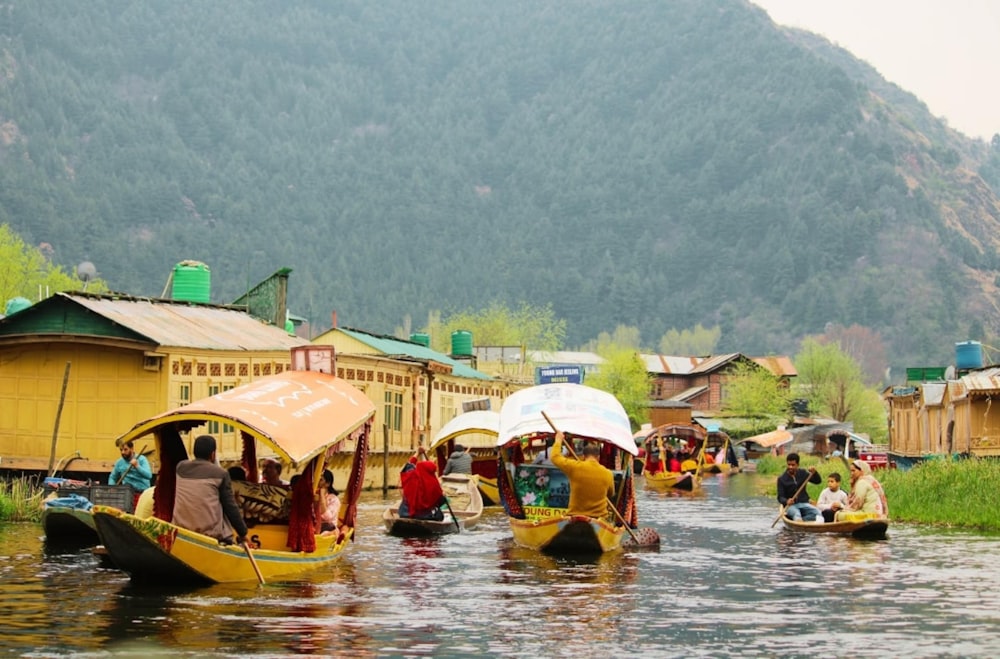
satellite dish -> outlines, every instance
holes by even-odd
[[[78,276],[82,281],[87,282],[95,278],[97,274],[96,266],[91,261],[83,261],[77,267],[77,272]]]
[[[86,292],[89,282],[96,277],[97,273],[96,267],[91,261],[82,261],[77,267],[77,276],[84,282],[83,291]]]
[[[950,365],[945,369],[944,380],[954,380],[956,377],[956,371],[955,366]]]

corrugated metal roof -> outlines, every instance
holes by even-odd
[[[701,373],[709,373],[716,370],[721,367],[740,357],[740,353],[730,353],[711,357],[700,362],[695,368],[691,370],[690,374]]]
[[[784,376],[789,377],[798,375],[797,371],[791,359],[786,356],[766,356],[764,357],[750,357],[753,361],[767,369],[776,376]]]
[[[927,383],[922,384],[921,390],[924,406],[939,406],[943,403],[944,395],[946,388],[946,383],[942,382],[938,383]]]
[[[145,337],[159,346],[194,348],[210,350],[286,351],[295,346],[308,345],[308,341],[265,323],[239,310],[208,305],[165,300],[56,293],[63,297]]]
[[[640,354],[640,357],[643,361],[646,367],[647,372],[652,373],[682,375],[690,373],[698,364],[703,359],[698,357],[678,356],[672,356],[656,354]]]
[[[989,368],[969,373],[961,377],[962,382],[969,395],[985,395],[1000,392],[1000,368]]]
[[[667,399],[673,401],[687,401],[708,390],[708,385],[703,385],[701,386],[691,387]]]
[[[460,361],[420,344],[388,336],[371,334],[361,330],[346,328],[338,328],[338,330],[378,351],[387,357],[400,356],[423,361],[433,361],[450,365],[454,376],[484,380],[494,380],[491,376],[474,369]]]

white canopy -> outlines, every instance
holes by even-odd
[[[492,448],[495,444],[499,429],[500,414],[494,411],[484,410],[475,410],[458,415],[445,424],[435,435],[429,448],[432,450],[451,439],[461,438],[460,443],[464,446],[474,448]]]
[[[619,401],[612,394],[580,384],[564,383],[555,383],[536,386],[520,390],[508,397],[501,408],[499,431],[496,446],[502,446],[523,436],[535,433],[552,433],[552,428],[542,415],[543,410],[559,430],[577,436],[608,442],[635,456],[638,452],[627,414]]]

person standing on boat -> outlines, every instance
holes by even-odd
[[[216,439],[210,435],[201,435],[195,439],[193,449],[194,459],[183,460],[177,464],[173,521],[175,525],[215,538],[224,544],[232,543],[234,530],[238,537],[237,542],[243,545],[248,534],[248,529],[235,500],[229,473],[216,463]]]
[[[121,456],[115,463],[109,478],[109,484],[114,485],[124,484],[131,486],[137,495],[141,493],[152,485],[152,470],[146,457],[135,452],[133,442],[129,441],[120,446],[120,452]]]
[[[835,513],[842,508],[848,503],[848,496],[846,492],[840,488],[841,480],[841,475],[837,472],[832,472],[828,477],[827,481],[828,487],[822,491],[816,503],[816,505],[820,510],[824,520],[827,523],[834,521]]]
[[[400,476],[403,498],[398,511],[400,517],[440,521],[444,519],[443,513],[440,507],[445,501],[444,494],[437,476],[437,468],[435,462],[426,459],[426,450],[421,446],[402,469]]]
[[[799,469],[799,455],[791,452],[786,458],[786,471],[777,478],[777,499],[784,508],[784,514],[789,520],[811,522],[820,517],[820,510],[811,504],[808,493],[803,485],[806,481],[819,485],[822,481],[821,477],[814,467],[810,467],[806,470]]]
[[[862,460],[856,459],[850,463],[851,492],[846,506],[836,514],[836,521],[872,518],[880,519],[888,517],[888,505],[881,484],[872,476],[870,464]]]
[[[614,480],[612,472],[599,462],[601,450],[598,443],[586,443],[581,450],[583,459],[579,460],[562,455],[564,434],[559,430],[555,435],[555,442],[552,448],[552,461],[568,478],[570,487],[568,509],[569,515],[582,515],[595,518],[602,518],[607,515],[609,500],[614,494]]]
[[[472,464],[473,460],[468,448],[456,443],[454,446],[454,450],[449,457],[442,472],[442,475],[455,474],[472,474]]]

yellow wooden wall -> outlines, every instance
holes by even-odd
[[[70,367],[55,449],[55,461],[74,455],[78,451],[80,455],[71,465],[74,470],[87,465],[96,470],[108,470],[119,455],[113,440],[134,423],[163,409],[165,390],[162,374],[144,369],[144,354],[140,351],[96,345],[63,343],[59,344],[41,343],[6,347],[0,350],[0,469],[48,469],[56,420],[67,362]]]

